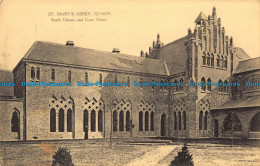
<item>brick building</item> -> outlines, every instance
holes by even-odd
[[[232,37],[226,36],[224,27],[220,26],[222,21],[218,18],[214,7],[212,15],[207,17],[201,12],[194,22],[196,26],[193,32],[189,29],[187,36],[164,45],[160,40],[159,33],[148,53],[141,52],[141,57],[126,55],[120,53],[119,49],[115,49],[111,52],[98,51],[74,46],[73,42],[69,41],[65,45],[46,42],[36,41],[12,72],[1,71],[1,82],[14,82],[16,86],[1,87],[1,103],[0,140],[36,140],[59,139],[82,139],[118,137],[182,137],[189,138],[212,137],[226,137],[231,129],[235,131],[235,137],[252,138],[259,137],[260,131],[259,127],[260,103],[259,90],[258,86],[251,88],[246,87],[246,81],[259,82],[260,58],[251,59],[241,48],[234,47]],[[100,86],[78,86],[78,82],[98,82],[105,83],[127,83],[127,86],[110,87]],[[145,83],[153,82],[162,83],[181,83],[185,86],[134,86],[134,82]],[[190,82],[201,83],[240,83],[242,86],[190,86]],[[22,82],[31,83],[65,83],[72,86],[22,86]]]

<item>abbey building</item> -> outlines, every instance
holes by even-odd
[[[217,16],[215,7],[212,14],[207,17],[201,12],[195,20],[195,30],[188,29],[187,35],[168,44],[162,44],[159,34],[147,53],[141,52],[141,57],[121,54],[118,48],[110,52],[99,51],[75,46],[73,42],[69,41],[65,45],[40,41],[36,41],[17,65],[12,72],[6,71],[0,71],[0,82],[13,82],[16,86],[0,86],[0,141],[19,140],[45,140],[68,139],[89,139],[104,138],[151,137],[196,138],[229,137],[231,130],[237,138],[260,138],[259,122],[260,116],[260,91],[259,86],[245,86],[250,82],[255,84],[260,82],[260,58],[251,58],[240,48],[234,46],[233,38],[226,35],[225,29],[221,24],[221,20]],[[185,86],[134,86],[134,82],[180,83]],[[128,86],[78,86],[78,83],[98,82],[103,83],[119,83],[124,82]],[[71,86],[22,86],[22,82],[31,83],[63,83],[71,84]],[[236,83],[241,86],[215,86],[210,83],[217,83],[221,85],[226,85],[230,83]],[[190,82],[199,83],[205,83],[207,86],[191,86]]]

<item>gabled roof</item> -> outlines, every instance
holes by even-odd
[[[240,61],[237,68],[236,69],[235,73],[233,74],[235,74],[251,71],[256,70],[260,70],[260,57],[256,57],[258,58],[254,58],[243,61]]]
[[[197,18],[196,17],[195,23],[197,23],[201,21],[202,20],[207,20],[207,18],[205,14],[201,11]]]
[[[50,62],[87,67],[101,69],[117,70],[132,72],[152,74],[161,75],[167,75],[167,69],[163,60],[159,60],[134,56],[109,52],[93,50],[93,49],[82,48],[73,46],[68,46],[60,44],[50,43],[48,42],[36,41],[24,57],[23,59],[28,60],[32,60],[46,62]]]
[[[251,58],[242,48],[236,47],[234,49],[237,56],[240,60],[246,60]]]

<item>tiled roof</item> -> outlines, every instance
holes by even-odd
[[[13,73],[10,71],[4,70],[0,70],[0,82],[2,83],[6,83],[13,82]],[[14,87],[12,86],[0,86],[0,96],[14,96]]]
[[[249,71],[258,70],[260,69],[260,57],[256,57],[258,58],[254,58],[243,61],[240,61],[237,68],[236,69],[235,73],[234,74],[245,72]]]
[[[60,44],[50,43],[48,42],[36,41],[24,57],[24,59],[31,60],[41,61],[46,62],[51,62],[72,65],[94,68],[103,69],[118,70],[132,72],[152,74],[161,75],[167,75],[167,69],[165,65],[164,61],[155,59],[145,58],[129,55],[115,53],[95,50],[91,49],[83,48],[72,46],[68,46]]]
[[[165,60],[166,63],[168,67],[170,75],[171,75],[186,71],[185,70],[185,65],[187,57],[186,47],[183,43],[187,40],[187,36],[185,36],[166,45],[160,48],[157,58]]]

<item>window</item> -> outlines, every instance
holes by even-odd
[[[145,115],[145,131],[148,131],[149,129],[149,114],[146,110]]]
[[[101,132],[103,131],[103,113],[100,109],[98,113],[98,131]]]
[[[228,88],[227,83],[228,83],[225,79],[223,86],[223,92],[228,92]]]
[[[55,71],[56,70],[52,69],[51,78],[52,81],[55,81]]]
[[[204,130],[207,130],[207,125],[208,121],[207,123],[208,119],[208,111],[205,112],[204,123]]]
[[[88,73],[86,71],[85,76],[85,83],[89,82],[88,81]]]
[[[219,80],[218,84],[219,82],[219,92],[222,92],[223,87],[222,80]]]
[[[37,80],[40,80],[40,68],[38,66],[36,69],[36,76]]]
[[[130,126],[131,128],[130,124],[131,126],[130,117],[130,113],[128,110],[126,113],[126,131],[130,131]]]
[[[224,64],[223,59],[224,61],[223,56],[221,56],[221,63],[220,61],[221,65],[220,65],[222,69],[224,66]]]
[[[203,76],[201,80],[202,83],[201,90],[204,91],[206,90],[206,86],[204,86],[205,84],[205,78]]]
[[[151,112],[151,118],[150,116],[151,120],[151,131],[154,131],[154,112]]]
[[[180,91],[183,91],[184,87],[182,86],[183,82],[183,79],[181,77],[180,82],[181,84],[179,88]]]
[[[177,116],[175,111],[174,114],[174,130],[177,130]]]
[[[224,61],[224,68],[227,68],[227,56],[225,56]]]
[[[64,132],[64,111],[65,110],[61,109],[59,111],[59,132]]]
[[[203,63],[203,65],[206,65],[206,56],[204,52],[202,57]]]
[[[35,77],[35,71],[34,67],[31,67],[31,79],[33,80]]]
[[[207,83],[207,90],[210,91],[211,91],[211,80],[212,79],[208,78]]]
[[[127,80],[127,86],[130,87],[130,77],[128,75]]]
[[[116,109],[113,113],[113,131],[116,132],[117,130],[117,113]]]
[[[207,66],[210,66],[210,56],[208,52],[206,59],[207,61]]]
[[[117,75],[115,75],[114,80],[115,78],[115,83],[117,83]]]
[[[155,88],[155,85],[152,85],[152,89],[154,92]],[[152,84],[154,81],[155,80],[152,80]]]
[[[220,67],[220,58],[218,54],[217,59],[217,67]]]
[[[56,132],[56,113],[55,109],[52,108],[50,112],[50,132]]]
[[[102,74],[99,74],[99,82],[102,83]]]
[[[211,65],[213,68],[214,64],[214,54],[211,54]]]
[[[186,113],[187,112],[183,111],[183,130],[186,130]]]
[[[68,74],[68,82],[71,83],[71,71],[69,71]]]
[[[88,111],[86,110],[84,110],[83,117],[83,131],[86,132],[87,132],[89,127],[88,126]]]
[[[202,123],[203,117],[203,113],[204,112],[200,111],[199,118],[199,130],[202,130]]]
[[[181,112],[178,112],[179,122],[179,129],[180,131],[182,129],[181,120],[182,122],[181,117]]]
[[[11,132],[18,132],[19,130],[19,116],[18,118],[19,115],[17,111],[14,111],[12,115],[11,124]]]
[[[91,131],[94,132],[96,131],[96,114],[95,110],[92,110],[91,113]]]
[[[139,131],[143,131],[143,112],[141,110],[139,113]]]
[[[70,109],[68,109],[67,114],[67,130],[68,132],[72,132],[72,110]]]
[[[205,51],[207,51],[207,39],[205,35],[204,39],[204,43]],[[204,30],[205,30],[205,29],[204,28]]]
[[[120,111],[119,122],[119,129],[120,131],[124,131],[124,112],[122,111]]]

